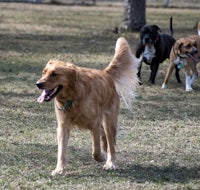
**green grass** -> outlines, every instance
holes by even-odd
[[[109,7],[103,5],[95,7],[88,7],[41,5],[1,3],[0,8],[0,119],[0,189],[125,189],[166,190],[181,189],[186,190],[191,189],[196,190],[200,189],[200,143],[199,118],[200,108],[199,104],[200,96],[200,89],[199,78],[194,85],[194,91],[190,93],[185,92],[184,85],[177,84],[174,76],[171,77],[168,89],[162,91],[161,86],[168,64],[167,60],[160,66],[156,80],[156,85],[151,86],[147,83],[149,76],[149,69],[147,65],[143,65],[142,76],[144,84],[137,89],[138,96],[134,105],[134,114],[128,112],[122,103],[119,118],[119,130],[117,138],[117,161],[119,169],[115,171],[106,171],[102,169],[102,165],[92,160],[91,153],[90,132],[74,130],[71,135],[68,150],[67,175],[62,177],[51,177],[50,172],[55,168],[57,155],[56,134],[56,121],[52,103],[39,105],[36,100],[40,93],[35,84],[41,75],[42,68],[50,58],[73,61],[76,65],[101,69],[105,68],[113,56],[115,42],[119,35],[126,36],[134,52],[137,43],[138,33],[114,34],[111,30],[120,24],[123,13],[123,7],[113,5]],[[163,32],[168,32],[169,18],[172,14],[174,20],[174,36],[177,38],[193,34],[196,32],[193,28],[199,17],[199,10],[147,8],[147,22],[158,24]],[[184,74],[181,70],[181,77],[184,82]]]

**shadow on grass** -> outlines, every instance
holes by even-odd
[[[33,165],[38,167],[45,163],[50,164],[54,163],[53,162],[53,157],[54,155],[50,152],[55,152],[56,147],[54,146],[38,144],[23,144],[16,142],[14,142],[10,144],[7,144],[7,149],[6,147],[3,154],[1,151],[0,155],[0,159],[1,165],[11,166],[15,166],[20,165],[18,166],[25,165],[23,166],[28,165],[33,166]]]
[[[131,181],[135,183],[143,183],[148,182],[161,183],[165,182],[176,183],[186,183],[191,180],[200,179],[200,167],[183,167],[173,163],[167,166],[156,166],[151,164],[147,165],[137,164],[133,164],[124,165],[123,169],[119,169],[115,171],[111,171],[103,170],[97,163],[93,163],[89,149],[81,149],[76,147],[70,146],[68,150],[69,157],[67,162],[69,167],[66,177],[69,178],[77,178],[77,176],[79,180],[90,177],[95,178],[123,178]],[[10,147],[10,151],[0,155],[2,165],[13,166],[22,165],[27,166],[33,170],[43,170],[42,167],[54,167],[56,163],[56,158],[57,146],[37,144],[28,144],[12,143]],[[77,166],[79,170],[76,172]],[[80,171],[82,167],[81,172]]]
[[[85,52],[96,53],[108,53],[108,46],[112,46],[114,51],[115,41],[114,39],[117,39],[118,35],[113,35],[113,33],[104,34],[100,35],[77,36],[69,35],[46,35],[32,34],[26,33],[28,34],[19,34],[15,35],[9,34],[10,35],[3,34],[5,35],[0,35],[2,45],[1,46],[1,50],[9,52],[10,51],[15,51],[21,53],[26,53],[30,52],[39,53],[73,53],[84,54]]]
[[[119,170],[120,176],[126,178],[127,178],[138,183],[143,183],[147,181],[150,182],[155,182],[159,183],[163,182],[180,183],[185,183],[192,179],[199,179],[200,177],[199,170],[200,172],[200,167],[191,167],[193,168],[183,167],[179,166],[174,163],[173,163],[168,166],[158,167],[160,166],[151,165],[147,166],[139,165],[127,165],[125,169]]]

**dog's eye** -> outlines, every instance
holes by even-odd
[[[54,77],[58,75],[54,72],[52,72],[51,76]]]

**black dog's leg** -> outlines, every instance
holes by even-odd
[[[138,72],[137,75],[139,79],[139,84],[142,85],[141,78],[141,74],[142,62],[138,68]]]
[[[151,73],[149,81],[150,82],[153,84],[155,84],[155,78],[159,67],[159,63],[153,63],[150,65]]]
[[[180,78],[179,72],[180,70],[177,66],[176,64],[175,69],[175,75],[178,83],[182,83],[181,79]]]

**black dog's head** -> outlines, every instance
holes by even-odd
[[[157,25],[145,25],[141,28],[140,35],[141,44],[143,47],[143,61],[147,64],[151,64],[153,58],[155,57],[156,51],[155,45],[159,38],[161,30],[160,29]]]
[[[159,37],[160,32],[161,32],[160,28],[156,25],[144,25],[141,29],[140,34],[140,38],[144,46],[149,45],[154,45],[157,41]]]

